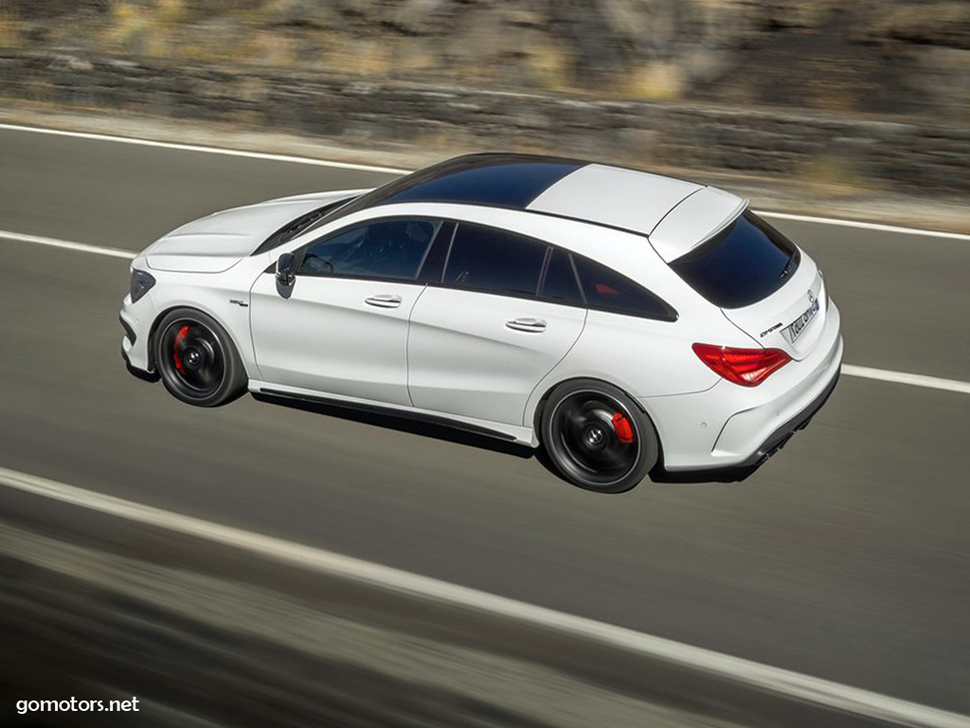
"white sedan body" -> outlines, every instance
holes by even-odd
[[[149,344],[161,315],[177,307],[202,310],[222,325],[238,351],[252,392],[332,400],[442,418],[459,426],[537,447],[536,413],[544,397],[558,384],[579,378],[605,381],[632,397],[656,427],[664,472],[705,471],[749,465],[763,458],[788,425],[818,406],[837,379],[842,353],[839,313],[812,258],[799,249],[798,265],[770,295],[732,309],[708,300],[671,265],[690,256],[745,214],[746,201],[717,189],[657,175],[594,164],[579,164],[518,204],[495,204],[486,191],[478,201],[473,192],[404,194],[322,219],[279,245],[266,247],[265,241],[294,220],[333,203],[357,198],[363,191],[332,192],[287,198],[220,212],[181,227],[152,244],[133,261],[132,270],[148,272],[156,283],[134,303],[129,295],[120,314],[128,332],[122,350],[131,367],[151,372],[155,367]],[[435,235],[495,231],[542,246],[542,276],[555,260],[591,260],[633,282],[666,304],[673,316],[632,315],[602,306],[465,284],[468,270],[431,280],[409,278],[298,272],[291,289],[282,291],[274,269],[282,254],[308,255],[305,251],[364,225],[415,220]],[[741,386],[722,377],[691,348],[697,343],[728,347],[780,349],[790,361],[755,386]],[[444,265],[454,269],[462,253],[453,242]]]

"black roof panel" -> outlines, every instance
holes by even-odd
[[[393,181],[343,206],[327,217],[327,221],[364,209],[380,205],[407,202],[438,202],[465,203],[525,210],[530,203],[551,186],[572,172],[588,163],[580,161],[551,157],[515,154],[474,154],[449,160]]]
[[[389,195],[378,204],[387,204],[402,202],[456,202],[524,209],[537,197],[553,184],[580,167],[583,163],[554,159],[495,154],[467,156],[438,165],[401,180],[408,183],[404,188]]]

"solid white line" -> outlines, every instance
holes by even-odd
[[[757,214],[764,217],[829,225],[864,229],[901,234],[915,235],[927,237],[944,238],[965,241],[970,241],[970,235],[966,234],[930,230],[835,218],[830,218],[766,211],[757,211]]]
[[[255,152],[217,147],[166,142],[121,136],[35,127],[4,123],[0,123],[0,130],[7,130],[69,137],[134,145],[247,158],[361,171],[403,175],[415,170],[324,160],[300,156]],[[842,219],[801,215],[769,211],[757,211],[761,216],[820,224],[860,228],[886,232],[970,241],[970,235]]]
[[[326,167],[389,174],[406,174],[411,171],[397,168],[323,160],[299,156],[256,152],[216,147],[150,140],[132,137],[117,136],[95,133],[69,131],[0,123],[0,129],[7,130],[78,138],[90,140],[114,142],[133,145],[246,158]]]
[[[961,393],[970,394],[970,383],[957,380],[945,379],[922,375],[884,370],[847,364],[843,364],[841,368],[842,372],[847,375],[882,381],[942,390]]]
[[[114,257],[129,259],[135,258],[137,254],[133,252],[111,247],[98,246],[52,238],[0,230],[0,238],[84,252]]]
[[[885,370],[847,364],[842,364],[842,373],[851,376],[961,393],[970,393],[970,383],[930,376]],[[115,248],[91,245],[45,237],[23,234],[0,230],[0,239],[8,239],[127,259],[133,259],[137,253]]]
[[[697,647],[576,616],[320,549],[195,518],[0,467],[0,483],[9,488],[235,548],[317,572],[357,581],[590,639],[654,659],[658,659],[799,700],[901,725],[923,728],[970,728],[970,717],[949,712]]]

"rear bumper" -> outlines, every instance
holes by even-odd
[[[752,467],[757,468],[783,447],[792,436],[798,431],[804,429],[829,398],[837,385],[840,377],[840,369],[835,375],[819,396],[793,418],[780,427],[743,463],[736,467],[743,469]]]
[[[844,347],[840,332],[840,315],[833,303],[826,321],[826,328],[819,344],[808,357],[782,369],[757,388],[744,388],[722,381],[708,391],[681,396],[641,401],[656,423],[662,446],[662,470],[652,473],[656,480],[668,482],[688,482],[741,479],[758,467],[821,408],[830,395],[839,374]]]
[[[841,376],[838,369],[820,394],[803,409],[773,432],[751,455],[741,462],[724,467],[668,472],[659,465],[651,475],[651,479],[657,482],[681,483],[692,482],[739,482],[750,476],[776,453],[783,448],[795,433],[807,427],[816,413],[823,407],[836,387]]]

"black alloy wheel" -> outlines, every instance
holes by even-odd
[[[207,314],[187,309],[178,309],[167,314],[158,325],[154,341],[154,359],[157,370],[169,392],[181,401],[198,406],[212,407],[227,403],[243,391],[246,381],[244,368],[236,350],[223,328]]]
[[[657,462],[659,449],[656,433],[648,417],[620,390],[608,384],[591,380],[577,380],[560,385],[552,392],[543,410],[541,422],[541,440],[548,456],[561,475],[570,482],[588,490],[609,493],[625,492],[638,484]]]

